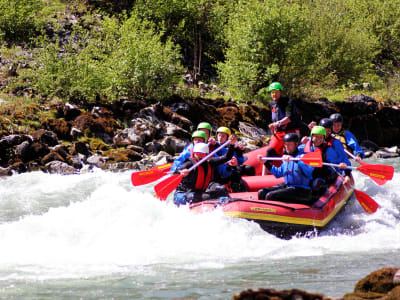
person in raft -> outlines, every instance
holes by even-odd
[[[235,146],[234,150],[234,154],[231,160],[227,163],[220,165],[216,168],[215,177],[214,181],[220,184],[228,186],[232,192],[242,192],[246,191],[246,187],[241,178],[242,175],[253,176],[255,175],[255,171],[253,166],[247,165],[242,165],[245,161],[245,157],[243,155],[244,149],[244,145],[242,142],[238,142]],[[219,127],[217,130],[217,147],[222,144],[226,142],[231,134],[231,130],[227,127]],[[226,146],[217,152],[215,156],[223,156],[228,150]]]
[[[296,106],[291,99],[285,96],[282,96],[283,86],[278,82],[274,82],[270,84],[268,91],[269,91],[273,100],[271,103],[272,123],[268,125],[269,128],[273,134],[269,143],[266,156],[271,157],[282,157],[284,145],[283,138],[286,133],[296,133],[300,136],[301,117]],[[273,164],[279,166],[281,162],[278,161]]]
[[[207,143],[198,143],[194,146],[192,157],[188,159],[177,169],[175,173],[179,173],[184,176],[181,182],[176,189],[174,196],[174,202],[177,206],[209,199],[211,199],[228,196],[228,192],[226,187],[214,182],[212,183],[214,171],[217,166],[225,163],[232,158],[234,151],[234,146],[237,140],[235,136],[231,135],[229,139],[231,143],[225,155],[217,157],[213,157],[204,162],[196,168],[189,172],[188,169],[202,159],[209,153],[209,149]]]
[[[333,136],[332,132],[333,122],[330,118],[324,118],[320,120],[319,125],[325,128],[326,134],[325,141],[327,145],[331,147],[335,150],[337,157],[335,160],[339,163],[344,161],[347,165],[351,165],[347,155],[344,150],[344,147],[340,141]],[[307,143],[311,143],[310,138],[306,137],[302,138],[302,143],[307,144]],[[308,126],[311,130],[316,124],[313,120]]]
[[[284,177],[284,183],[271,187],[260,189],[258,192],[258,198],[261,200],[270,200],[291,203],[311,204],[312,198],[312,191],[311,187],[313,178],[314,167],[307,165],[302,161],[299,160],[295,161],[289,158],[294,158],[301,157],[303,154],[298,151],[299,137],[296,133],[287,133],[283,138],[284,147],[286,153],[283,157],[283,164],[279,167],[273,166],[271,162],[267,160],[264,163],[265,167],[277,178]],[[258,161],[263,162],[262,156],[258,154]]]
[[[209,151],[211,152],[217,148],[216,142],[215,138],[211,136],[212,132],[212,127],[210,123],[206,122],[202,122],[198,124],[197,129],[198,130],[204,131],[207,135],[207,142],[209,146]]]
[[[192,156],[194,145],[201,142],[203,143],[207,143],[207,135],[204,131],[198,130],[197,130],[193,132],[192,137],[192,143],[191,143],[187,146],[185,148],[180,154],[174,161],[172,165],[170,170],[171,172],[175,172],[177,168],[181,166],[185,160],[186,160]]]
[[[326,133],[326,129],[322,126],[314,126],[311,131],[311,140],[306,143],[299,146],[298,148],[299,152],[304,154],[315,151],[321,151],[323,162],[339,164],[340,173],[344,172],[345,176],[344,185],[350,181],[351,170],[346,168],[351,165],[351,164],[347,157],[343,157],[337,154],[337,153],[333,148],[332,144],[325,142]],[[315,185],[315,182],[321,182],[326,185],[328,185],[335,181],[337,177],[336,170],[331,167],[324,166],[320,168],[316,168],[313,177],[313,185]]]
[[[356,157],[353,159],[357,162],[360,162],[365,155],[362,149],[359,145],[356,138],[354,136],[350,131],[346,130],[343,129],[343,118],[341,114],[337,113],[330,115],[330,118],[333,122],[333,126],[332,130],[333,132],[333,136],[339,140],[343,145],[345,149],[352,153]]]

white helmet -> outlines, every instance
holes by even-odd
[[[207,154],[209,153],[209,149],[208,144],[204,143],[198,143],[194,145],[193,152],[196,153],[202,153]]]

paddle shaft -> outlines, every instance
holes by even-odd
[[[189,172],[196,168],[196,167],[200,165],[205,161],[212,156],[217,152],[223,148],[229,143],[230,143],[230,140],[227,140],[226,142],[221,145],[213,151],[203,158],[198,162],[192,166],[188,169]]]
[[[332,167],[338,167],[341,165],[337,164],[323,162],[323,166],[324,165]],[[358,168],[359,167],[347,166],[347,169],[352,169],[354,170]]]
[[[277,161],[280,160],[284,160],[284,158],[280,157],[262,157],[263,160],[273,160]],[[289,158],[289,160],[293,160],[298,161],[302,159],[300,158],[296,158],[293,157]]]
[[[355,155],[354,155],[349,151],[345,149],[344,148],[345,153],[353,159],[355,159]]]

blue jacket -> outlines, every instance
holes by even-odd
[[[219,165],[216,169],[216,173],[217,178],[218,176],[223,179],[229,178],[232,174],[233,170],[231,166],[228,164],[221,164],[223,165]],[[238,165],[242,165],[245,161],[245,157],[243,155],[242,151],[236,148],[235,148],[234,156],[236,157],[238,161]],[[225,147],[220,150],[214,155],[216,157],[225,155],[225,153],[229,150]]]
[[[192,152],[194,145],[193,143],[192,143],[185,147],[185,148],[180,154],[174,161],[172,166],[170,170],[171,172],[175,172],[177,168],[181,166],[185,160],[186,160],[191,157]]]
[[[352,166],[347,156],[344,151],[343,145],[342,145],[339,140],[339,143],[335,142],[338,140],[334,139],[333,139],[331,147],[327,146],[324,153],[323,154],[323,161],[326,162],[335,164],[339,164],[343,162],[347,164],[348,166]],[[304,144],[303,144],[298,147],[298,149],[300,153],[304,153],[306,145]],[[316,147],[311,142],[310,148],[311,152],[315,151]],[[329,169],[331,172],[335,172],[334,171],[330,166]],[[336,169],[337,170],[341,173],[345,171]]]
[[[283,177],[285,182],[288,186],[298,187],[307,189],[311,189],[311,185],[313,180],[313,175],[314,167],[307,165],[301,161],[283,161],[282,165],[279,167],[274,166],[266,161],[265,165],[274,176],[278,178]],[[298,153],[293,157],[299,158],[303,156],[303,153]]]
[[[354,136],[350,131],[342,131],[338,134],[334,134],[334,137],[340,141],[340,142],[353,150],[353,154],[356,156],[358,155],[362,157],[360,158],[364,158],[364,153],[362,149],[359,145],[356,138]]]

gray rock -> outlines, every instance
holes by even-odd
[[[78,170],[75,168],[63,162],[59,161],[52,161],[46,164],[44,169],[49,173],[54,174],[58,174],[69,175],[78,173]]]
[[[165,126],[165,135],[170,136],[172,136],[183,139],[191,139],[191,135],[189,132],[174,124],[169,122],[164,122]]]
[[[106,166],[107,158],[99,155],[97,154],[90,156],[87,160],[87,164],[89,164],[95,166],[99,168],[102,168]]]

